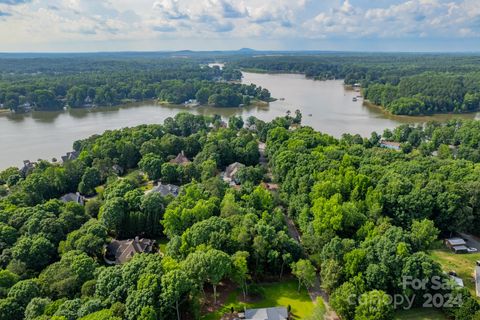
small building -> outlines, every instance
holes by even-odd
[[[36,162],[32,162],[29,160],[24,160],[23,162],[24,166],[20,169],[20,173],[25,177],[26,176],[35,168],[36,164]]]
[[[61,201],[66,203],[70,202],[74,202],[79,204],[81,205],[85,205],[85,197],[83,197],[80,193],[76,192],[78,193],[70,193],[63,195],[60,199]]]
[[[274,192],[279,190],[279,185],[274,183],[262,183],[262,184],[266,189],[270,191],[274,191]]]
[[[239,180],[235,177],[239,170],[245,167],[245,165],[238,162],[235,162],[226,167],[225,171],[222,175],[223,180],[231,185],[235,185],[239,184]]]
[[[457,285],[458,286],[463,288],[464,287],[464,283],[462,279],[457,276],[450,275],[450,279],[452,279]]]
[[[119,176],[123,175],[124,171],[124,168],[121,166],[117,164],[115,164],[112,166],[112,170],[115,175]]]
[[[142,238],[140,239],[138,236],[133,239],[123,240],[114,240],[107,246],[105,256],[105,261],[109,264],[123,264],[131,260],[134,255],[138,253],[149,253],[153,252],[155,244],[155,240],[153,240]]]
[[[171,160],[170,159],[170,163],[181,165],[185,165],[189,163],[190,163],[190,161],[185,155],[183,150],[177,156],[177,157]]]
[[[445,244],[448,248],[452,249],[457,246],[466,246],[466,243],[464,239],[457,237],[453,238],[451,238],[445,239]]]
[[[289,126],[289,131],[293,131],[298,129],[299,127],[300,129],[300,124],[294,123]]]
[[[456,246],[452,248],[452,249],[455,254],[464,254],[469,252],[467,246]]]
[[[84,100],[84,104],[83,106],[87,108],[94,107],[93,100],[90,96],[87,96]]]
[[[200,105],[196,99],[190,99],[184,102],[185,107],[186,106],[193,107],[195,107]]]
[[[246,320],[284,320],[288,319],[288,312],[287,308],[283,307],[272,307],[268,308],[246,309],[244,315]]]
[[[389,149],[399,151],[401,150],[401,144],[397,142],[382,140],[380,142],[380,147]]]
[[[71,152],[67,152],[67,154],[61,157],[62,162],[70,161],[78,159],[79,155],[80,157],[80,152],[78,151],[73,151]]]
[[[169,195],[176,197],[178,196],[180,191],[180,187],[175,185],[169,184],[165,184],[159,183],[158,185],[153,188],[150,192],[158,193],[165,197]]]

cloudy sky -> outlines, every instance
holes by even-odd
[[[393,51],[480,51],[480,0],[228,0],[0,0],[0,51],[114,51],[173,50],[190,49],[194,50],[237,49],[244,47],[267,50],[306,50]]]

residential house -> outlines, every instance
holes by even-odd
[[[158,185],[153,188],[150,192],[159,193],[164,197],[170,195],[176,197],[178,196],[180,191],[180,187],[175,185],[169,184],[165,184],[159,183]]]
[[[66,203],[70,202],[74,202],[79,204],[81,205],[85,205],[85,197],[81,195],[81,194],[77,192],[78,193],[70,193],[63,195],[60,199],[61,201]]]
[[[123,240],[114,240],[107,246],[105,256],[105,261],[109,264],[123,264],[131,260],[134,255],[138,253],[149,253],[153,252],[155,244],[155,240],[153,240],[142,238],[140,239],[138,236],[133,239]]]
[[[189,163],[190,163],[190,161],[185,155],[183,150],[177,156],[177,157],[171,160],[170,159],[170,163],[181,165],[185,165]]]
[[[36,162],[32,162],[29,160],[25,160],[23,161],[24,165],[20,170],[20,172],[24,177],[30,173],[35,167],[36,166]]]
[[[65,155],[61,157],[62,162],[70,161],[78,159],[79,155],[80,157],[80,152],[78,151],[74,151],[70,152],[67,152],[66,155]]]
[[[83,106],[87,108],[94,107],[93,100],[90,96],[87,96],[84,100],[84,104]]]
[[[274,191],[274,192],[279,190],[279,185],[274,183],[268,183],[262,182],[262,184],[266,189],[270,191]]]
[[[401,144],[397,142],[382,140],[380,142],[380,147],[389,149],[399,151],[401,150]]]
[[[124,171],[123,167],[117,164],[114,164],[112,167],[112,171],[118,176],[119,176],[123,175]]]
[[[249,320],[285,320],[289,318],[287,308],[283,307],[272,307],[268,308],[246,309],[244,315],[244,319]]]
[[[225,171],[222,175],[223,180],[231,185],[235,185],[239,184],[239,180],[235,177],[239,170],[245,167],[245,165],[238,162],[235,162],[226,167]]]
[[[445,240],[445,245],[449,248],[456,253],[468,253],[468,248],[464,239],[456,237],[457,238],[450,238]]]

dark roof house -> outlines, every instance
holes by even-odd
[[[273,307],[269,308],[249,309],[245,310],[245,319],[250,320],[284,320],[288,319],[288,312],[287,308],[283,307]]]
[[[453,238],[445,239],[445,245],[453,251],[453,252],[458,253],[468,253],[468,247],[466,246],[466,242],[464,239],[457,237]]]
[[[71,151],[73,152],[69,152],[65,155],[61,157],[62,161],[64,162],[68,161],[75,160],[79,157],[80,153],[79,151]]]
[[[78,193],[70,193],[63,195],[60,199],[61,201],[66,203],[70,202],[74,202],[83,205],[85,204],[85,197],[83,197],[80,193],[76,192]]]
[[[465,240],[461,238],[455,237],[457,238],[450,238],[445,240],[445,243],[447,247],[452,248],[456,246],[465,246],[466,244]]]
[[[23,161],[24,165],[20,170],[21,174],[24,176],[26,176],[29,172],[35,168],[36,162],[32,162],[29,160],[25,160]]]
[[[169,184],[165,184],[159,183],[158,185],[153,188],[150,192],[160,193],[163,197],[170,195],[176,197],[179,195],[180,187],[175,185]]]
[[[142,238],[140,239],[138,236],[133,239],[123,240],[113,240],[107,247],[105,258],[105,261],[110,264],[122,264],[128,262],[135,254],[140,253],[151,253],[153,250],[155,244],[155,240],[153,240]]]
[[[171,160],[170,159],[170,163],[179,164],[177,165],[182,165],[190,163],[190,160],[185,156],[184,151],[180,151],[182,152],[178,154],[177,157]]]

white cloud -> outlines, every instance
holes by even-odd
[[[172,37],[178,40],[194,38],[199,39],[256,39],[260,41],[289,39],[388,38],[480,37],[480,7],[477,0],[409,0],[401,2],[390,0],[391,4],[375,5],[375,1],[351,0],[327,0],[320,2],[313,0],[106,0],[34,0],[30,1],[0,0],[0,42],[8,48],[23,47],[30,43],[43,44],[47,47],[49,43],[66,43],[74,41],[117,41],[158,40],[164,37]]]

